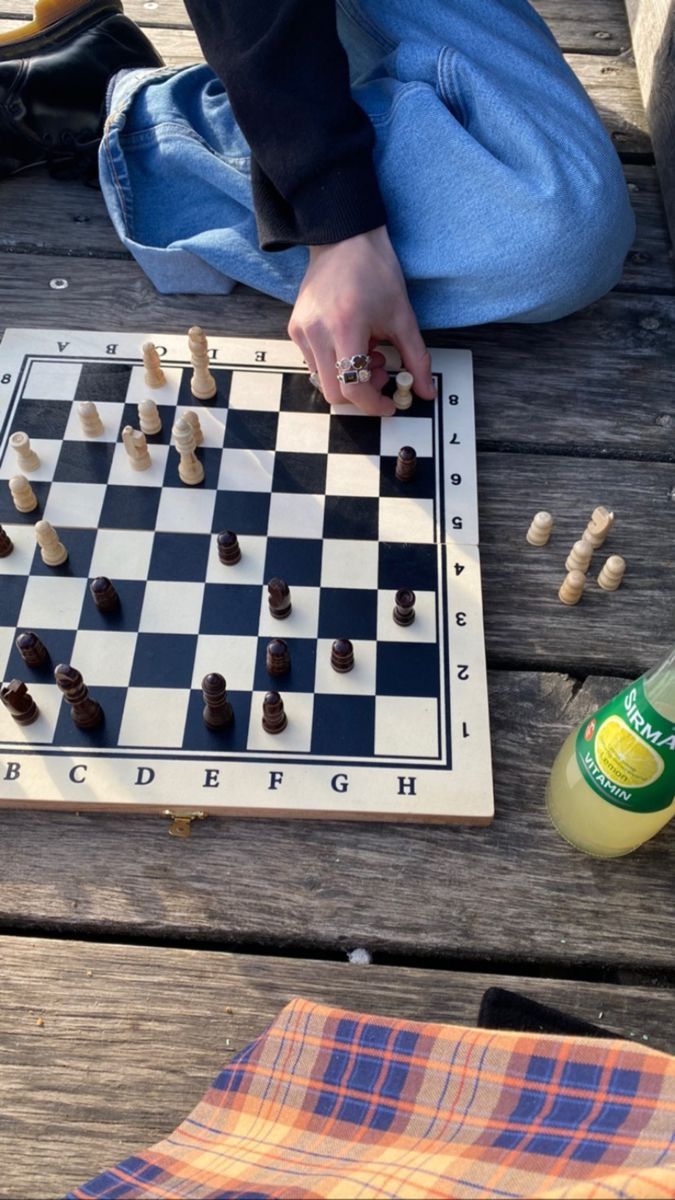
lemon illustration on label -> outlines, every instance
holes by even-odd
[[[640,788],[654,783],[664,771],[664,760],[648,745],[617,715],[613,714],[606,719],[597,730],[595,745],[595,758],[600,769],[611,781],[626,788]]]

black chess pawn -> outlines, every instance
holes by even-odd
[[[266,669],[269,674],[273,676],[279,676],[287,673],[290,668],[291,663],[289,650],[286,642],[280,639],[274,639],[267,644],[266,653]]]
[[[18,635],[15,640],[15,644],[18,651],[26,665],[34,668],[42,665],[48,660],[48,653],[40,638],[33,631],[24,631]]]
[[[407,626],[413,623],[415,619],[415,607],[416,597],[414,592],[410,589],[402,588],[395,593],[395,605],[393,611],[393,618],[396,623],[401,626]]]
[[[56,684],[63,693],[67,703],[71,705],[71,716],[75,725],[79,728],[88,729],[95,727],[103,720],[103,711],[99,703],[90,697],[86,686],[83,681],[81,673],[75,668],[66,664],[60,664],[55,668],[54,675]]]
[[[218,556],[220,562],[226,565],[233,565],[239,562],[241,558],[241,552],[237,536],[234,532],[228,530],[220,533],[217,537]]]
[[[109,612],[115,610],[119,605],[119,598],[118,594],[110,580],[106,577],[95,577],[90,584],[90,593],[98,610],[104,612]]]
[[[203,679],[201,686],[205,706],[203,710],[203,719],[206,726],[214,730],[230,724],[234,716],[232,707],[227,698],[226,682],[223,676],[216,672],[208,673]]]
[[[14,547],[11,539],[2,526],[0,524],[0,558],[3,558],[9,555],[12,551]]]
[[[283,700],[278,692],[271,691],[264,696],[263,705],[262,726],[267,733],[274,734],[279,733],[285,729],[287,724],[287,718],[284,708]]]
[[[39,713],[38,707],[28,691],[25,683],[15,679],[0,689],[0,699],[15,721],[22,725],[28,725],[35,721]]]
[[[402,482],[407,482],[411,480],[415,474],[417,458],[416,452],[413,447],[407,446],[402,446],[398,453],[395,471],[395,475],[398,480]]]
[[[277,619],[285,619],[290,615],[292,608],[291,595],[289,586],[283,579],[276,577],[269,581],[268,586],[268,598],[270,615]]]
[[[337,639],[332,643],[331,652],[331,666],[336,672],[345,673],[352,670],[354,665],[354,651],[352,642],[347,639]]]

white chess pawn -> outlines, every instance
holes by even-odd
[[[614,591],[620,586],[625,572],[626,566],[625,560],[620,555],[612,555],[604,563],[598,576],[597,582],[602,589],[608,591]]]
[[[40,464],[40,459],[36,452],[31,448],[30,439],[25,432],[17,432],[11,435],[9,441],[17,456],[17,465],[22,472],[31,472],[37,469]]]
[[[102,435],[104,431],[104,426],[97,408],[95,404],[91,401],[81,401],[78,405],[78,414],[80,421],[82,432],[89,437],[97,437]]]
[[[162,428],[162,423],[158,408],[154,400],[147,398],[138,403],[138,409],[140,429],[143,434],[151,436],[160,433]]]
[[[193,431],[196,446],[202,445],[204,438],[198,414],[192,410],[188,410],[183,414],[184,418],[190,425]]]
[[[133,470],[143,471],[151,467],[151,457],[149,453],[145,436],[140,430],[136,430],[127,424],[122,431],[122,440],[129,458],[129,463]]]
[[[204,468],[195,455],[195,442],[193,430],[189,422],[183,418],[178,418],[173,427],[172,434],[176,448],[180,456],[178,471],[181,482],[191,486],[201,483],[204,478]]]
[[[39,520],[35,526],[36,539],[40,548],[42,561],[49,566],[60,566],[68,559],[68,552],[59,539],[57,532],[47,520]]]
[[[22,474],[9,479],[9,484],[10,491],[15,508],[20,512],[31,512],[37,507],[38,503],[37,498],[28,480]]]
[[[146,386],[155,389],[163,386],[166,382],[166,378],[162,368],[160,358],[154,343],[148,342],[143,345],[142,349],[145,372],[144,379]]]
[[[590,542],[583,538],[575,542],[569,553],[565,566],[567,571],[579,570],[584,573],[588,570],[593,554],[593,548]]]
[[[395,376],[397,386],[393,396],[393,401],[397,409],[401,410],[405,410],[411,407],[413,400],[412,389],[413,381],[413,377],[411,373],[406,371],[401,371]]]
[[[217,392],[215,381],[209,370],[208,347],[207,339],[200,327],[194,325],[188,332],[188,342],[193,368],[193,375],[191,381],[191,391],[196,398],[205,400],[213,398]]]
[[[529,544],[535,546],[542,546],[548,543],[550,538],[553,526],[553,518],[550,513],[544,511],[540,511],[535,514],[527,531],[526,535],[526,539]]]

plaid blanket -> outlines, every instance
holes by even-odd
[[[232,1059],[194,1110],[169,1137],[70,1192],[68,1200],[140,1198],[234,1200],[341,1198],[434,1198],[527,1197],[584,1200],[597,1197],[675,1197],[675,1059],[651,1049],[617,1040],[511,1033],[403,1021],[350,1013],[298,999],[288,1005],[265,1034]]]

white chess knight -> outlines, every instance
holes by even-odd
[[[180,480],[187,485],[195,485],[201,483],[204,478],[204,470],[203,466],[196,456],[194,451],[196,446],[193,428],[189,421],[182,417],[177,419],[173,426],[172,432],[173,440],[180,457],[178,471]]]
[[[151,464],[151,458],[144,433],[128,425],[122,430],[122,440],[129,458],[129,462],[133,470],[142,471],[148,469]]]
[[[91,437],[101,436],[104,431],[104,426],[97,408],[95,404],[91,401],[81,401],[78,405],[78,414],[82,430],[85,435]]]
[[[14,432],[10,438],[10,443],[17,456],[17,465],[22,472],[31,472],[37,469],[40,464],[40,459],[36,452],[31,448],[30,439],[25,432]]]
[[[217,392],[215,381],[209,370],[208,363],[208,342],[200,326],[193,326],[188,332],[188,342],[193,368],[193,375],[191,381],[191,391],[196,398],[204,400],[213,398]]]
[[[58,566],[64,563],[68,557],[68,552],[60,540],[56,531],[48,521],[42,519],[36,523],[35,528],[36,539],[41,551],[41,556],[44,563],[50,566]]]

